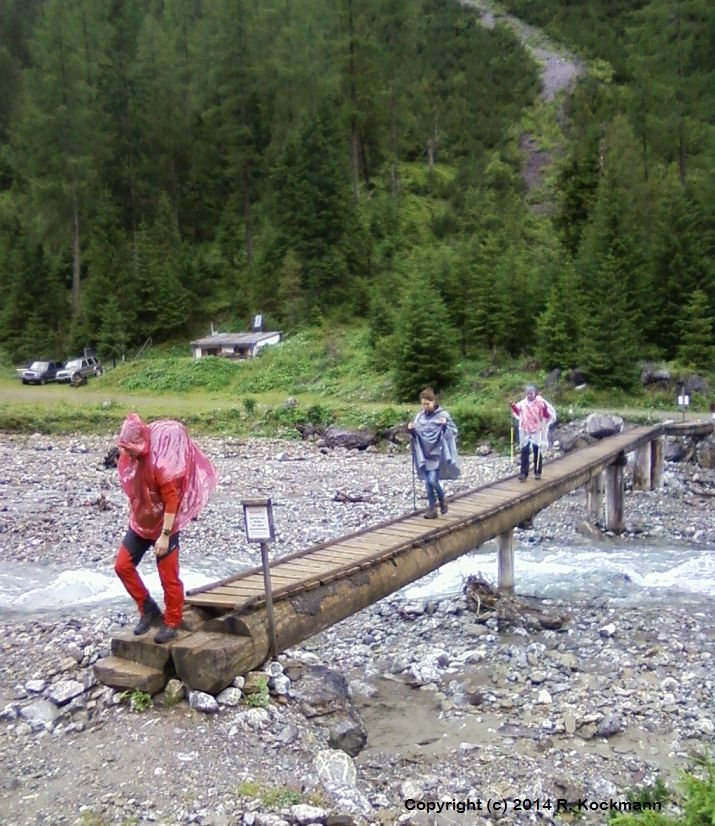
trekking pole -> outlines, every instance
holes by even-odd
[[[510,460],[513,465],[514,459],[514,434],[513,417],[510,429]]]
[[[411,454],[412,476],[413,507],[414,510],[416,510],[416,493],[415,470],[416,460],[415,456],[414,443],[414,439],[412,436],[411,441]]]

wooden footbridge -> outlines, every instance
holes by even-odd
[[[153,632],[138,638],[126,633],[112,639],[112,655],[95,664],[96,677],[106,684],[158,692],[173,673],[192,688],[217,693],[237,676],[259,666],[272,654],[283,651],[490,540],[498,537],[499,588],[514,590],[512,529],[571,491],[586,485],[588,516],[616,533],[624,531],[624,470],[630,454],[634,454],[633,479],[635,489],[652,490],[661,487],[664,435],[708,435],[714,428],[710,422],[635,427],[547,463],[541,480],[519,481],[515,474],[447,499],[450,511],[436,520],[425,520],[420,510],[271,561],[272,611],[268,610],[262,567],[241,571],[234,576],[188,592],[187,629],[168,645],[153,644]],[[273,634],[269,628],[269,614],[273,619]]]

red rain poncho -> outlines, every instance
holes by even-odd
[[[135,413],[127,415],[120,432],[118,445],[135,451],[140,458],[134,459],[122,452],[118,464],[118,471],[121,484],[130,501],[130,528],[145,539],[157,539],[163,526],[164,503],[160,494],[160,488],[174,482],[179,491],[179,504],[172,532],[178,532],[197,516],[217,484],[217,474],[211,462],[191,439],[184,425],[174,420],[160,420],[147,425]]]

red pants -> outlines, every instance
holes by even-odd
[[[139,536],[130,529],[127,533],[119,549],[115,562],[115,571],[129,594],[136,602],[140,612],[143,614],[145,601],[150,595],[137,570],[138,565],[148,548],[153,545],[153,541]],[[184,596],[184,588],[179,576],[179,550],[177,533],[171,537],[167,554],[157,560],[157,567],[164,594],[165,612],[164,621],[167,626],[178,629],[181,625]]]

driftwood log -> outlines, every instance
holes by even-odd
[[[537,600],[500,592],[480,575],[468,577],[463,588],[466,598],[467,608],[475,613],[478,621],[485,622],[492,617],[496,617],[498,630],[502,631],[517,627],[538,630],[544,629],[557,630],[565,627],[569,620],[568,615],[554,615],[545,613],[539,606]]]
[[[372,501],[369,497],[358,494],[351,494],[341,490],[337,490],[335,494],[332,498],[332,501],[343,503],[355,503],[368,502]]]
[[[110,448],[103,460],[103,464],[106,469],[116,468],[118,463],[119,455],[119,449],[115,446]]]

